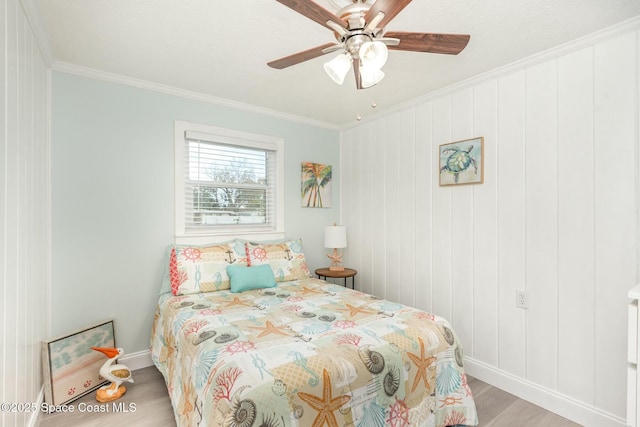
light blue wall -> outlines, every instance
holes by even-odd
[[[309,265],[312,270],[327,264],[322,245],[323,226],[339,220],[339,133],[333,130],[139,89],[85,78],[53,71],[52,80],[52,330],[53,335],[67,333],[106,318],[115,318],[117,344],[130,353],[147,349],[150,330],[162,276],[162,262],[165,249],[173,241],[174,217],[173,147],[174,120],[178,119],[278,137],[285,139],[285,228],[288,237],[302,237]],[[332,208],[312,209],[300,207],[300,165],[303,160],[334,165]]]

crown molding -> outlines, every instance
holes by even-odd
[[[53,60],[53,53],[41,19],[41,15],[39,9],[35,0],[20,0],[24,13],[30,26],[44,61],[47,67],[51,67]]]
[[[132,87],[197,101],[221,106],[246,112],[258,114],[288,121],[306,124],[331,130],[340,130],[339,127],[333,124],[270,109],[197,92],[126,76],[63,62],[55,61],[50,67],[55,71]]]
[[[335,124],[270,109],[197,92],[76,65],[53,60],[53,54],[43,26],[36,0],[20,0],[45,62],[47,66],[57,71],[142,89],[257,114],[337,131],[343,131],[380,118],[393,113],[398,112],[469,87],[519,71],[616,37],[626,33],[640,29],[640,15],[601,30],[539,53],[459,82],[441,89],[421,95],[410,100],[377,112],[360,121]]]
[[[419,96],[407,101],[377,112],[375,115],[370,115],[360,121],[343,124],[339,129],[343,131],[353,128],[365,123],[374,121],[386,116],[393,114],[468,88],[482,84],[490,80],[494,80],[509,74],[536,66],[547,61],[556,59],[571,53],[640,29],[640,15],[590,34],[511,63],[437,90]]]
[[[41,18],[41,14],[37,4],[37,0],[19,0],[31,28],[46,66],[56,71],[67,73],[89,78],[110,82],[174,96],[221,106],[246,112],[258,114],[280,119],[338,131],[340,126],[329,123],[305,117],[256,106],[206,94],[125,76],[54,60],[54,55]]]

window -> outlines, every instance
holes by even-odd
[[[283,140],[278,138],[180,121],[175,121],[176,236],[264,234],[283,232]]]

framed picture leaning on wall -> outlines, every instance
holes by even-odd
[[[45,397],[46,402],[52,405],[59,405],[68,403],[96,389],[107,382],[99,373],[100,368],[105,362],[105,358],[102,353],[92,350],[91,347],[115,347],[115,340],[113,320],[108,320],[92,326],[46,341],[42,342],[42,360]]]

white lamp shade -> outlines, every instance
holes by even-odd
[[[363,88],[367,88],[373,86],[378,83],[384,78],[385,74],[381,69],[369,66],[364,66],[360,68],[361,79],[361,83]]]
[[[351,67],[352,60],[351,56],[345,53],[340,54],[330,61],[325,63],[324,66],[325,71],[333,81],[340,85],[344,82],[345,77]]]
[[[346,226],[331,225],[333,226],[326,226],[324,232],[324,248],[343,248],[347,247],[346,230]]]
[[[359,55],[362,61],[362,65],[366,67],[371,67],[381,69],[386,63],[388,56],[388,50],[386,45],[379,41],[372,41],[363,43],[359,50]]]

